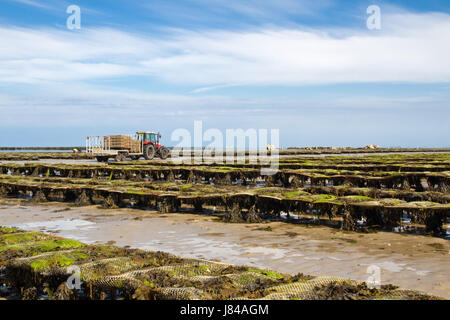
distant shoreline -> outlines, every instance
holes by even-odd
[[[298,153],[306,153],[329,152],[335,153],[372,152],[450,152],[450,147],[436,148],[418,147],[414,148],[392,147],[385,148],[385,147],[374,148],[360,147],[322,147],[319,146],[315,147],[292,147],[276,149],[283,153],[295,154]],[[55,150],[60,151],[71,151],[75,149],[80,151],[84,151],[86,147],[77,146],[72,147],[0,147],[0,151],[53,151]],[[172,147],[167,147],[171,150],[181,150],[191,149],[191,151],[195,151],[201,148],[184,148],[180,147],[176,148]],[[213,152],[215,151],[203,146],[202,150],[209,150]],[[228,150],[216,150],[216,152],[222,152],[226,153]],[[247,150],[236,150],[240,152],[251,152]]]

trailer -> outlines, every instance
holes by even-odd
[[[141,131],[134,134],[127,134],[103,136],[86,136],[86,153],[91,155],[96,158],[98,162],[106,162],[111,158],[115,159],[116,162],[124,161],[128,158],[135,160],[139,160],[142,156],[147,160],[151,160],[156,156],[165,159],[169,156],[169,150],[160,143],[161,134],[151,131]]]

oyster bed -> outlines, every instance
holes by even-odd
[[[78,299],[363,299],[440,299],[420,292],[400,289],[391,285],[385,285],[377,289],[367,287],[365,283],[330,277],[316,277],[300,274],[292,276],[269,270],[243,266],[237,266],[196,259],[187,259],[166,253],[133,249],[128,249],[105,245],[87,245],[77,241],[54,236],[38,232],[26,232],[12,228],[0,227],[0,279],[3,284],[0,288],[0,299],[53,299],[57,300]],[[81,280],[79,289],[70,290],[66,284],[70,276],[76,276]]]
[[[308,221],[323,222],[327,219],[329,224],[346,230],[365,231],[369,229],[392,230],[405,227],[403,221],[410,221],[413,225],[406,225],[407,230],[418,230],[440,236],[445,236],[445,225],[450,215],[450,154],[419,154],[415,155],[381,155],[360,157],[288,158],[280,159],[280,168],[275,175],[262,175],[259,163],[205,164],[178,164],[159,161],[142,161],[111,163],[106,165],[30,164],[0,164],[0,196],[25,198],[37,202],[53,201],[70,202],[80,205],[99,204],[109,208],[128,207],[139,209],[157,209],[164,213],[177,212],[206,213],[211,212],[221,212],[223,221],[259,223],[267,219],[277,219],[284,215],[288,216],[284,221],[299,223]]]

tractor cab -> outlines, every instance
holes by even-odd
[[[136,133],[139,140],[143,145],[143,154],[146,160],[151,160],[156,155],[162,159],[166,159],[169,154],[169,149],[163,146],[160,143],[161,134],[150,131],[145,131],[143,132],[138,132]]]
[[[137,132],[138,139],[143,142],[144,145],[148,144],[152,144],[157,148],[161,147],[160,146],[159,141],[161,137],[162,136],[158,133],[153,132],[149,131],[145,131],[147,132]]]

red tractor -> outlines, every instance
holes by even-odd
[[[160,142],[161,134],[149,131],[138,132],[134,135],[122,135],[100,136],[88,136],[86,140],[86,152],[95,157],[100,162],[107,162],[109,158],[114,158],[117,162],[124,161],[129,157],[133,160],[137,160],[143,157],[147,160],[152,160],[156,155],[162,159],[166,159],[169,155],[169,149],[161,145]]]
[[[160,140],[161,136],[159,133],[149,132],[137,132],[138,139],[143,142],[143,155],[146,160],[150,160],[157,156],[162,159],[166,159],[169,154],[169,150],[165,147],[160,144]],[[140,156],[136,156],[138,160]]]

